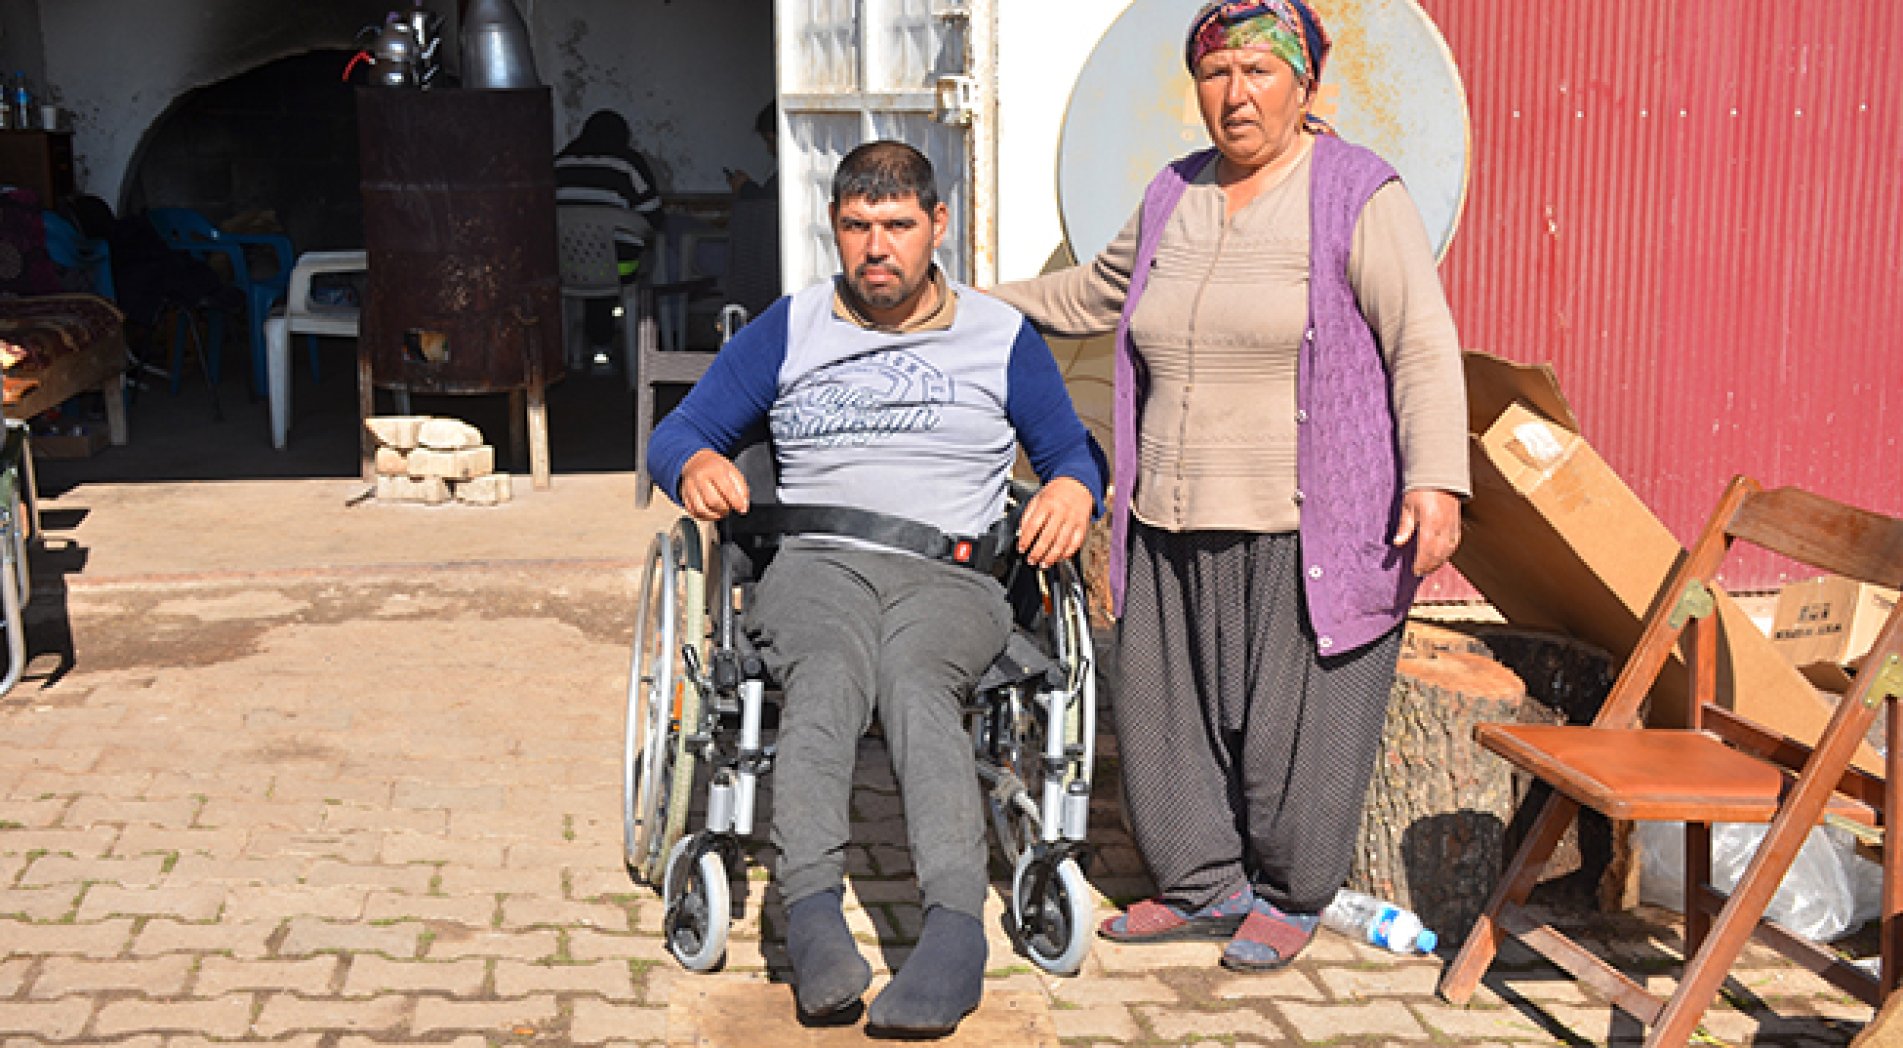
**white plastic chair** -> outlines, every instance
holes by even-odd
[[[615,253],[615,232],[628,222],[628,212],[620,208],[567,206],[557,208],[560,293],[564,301],[565,344],[569,368],[576,369],[587,366],[587,347],[580,310],[568,308],[568,304],[593,299],[619,299],[622,311],[620,327],[625,374],[630,391],[635,387],[638,354],[635,334],[638,305],[638,286],[621,284]]]
[[[296,334],[357,338],[360,330],[360,310],[358,306],[313,304],[310,299],[311,277],[321,273],[367,272],[367,253],[362,250],[307,252],[299,256],[292,270],[285,304],[265,322],[269,409],[273,445],[277,450],[286,447],[291,411],[290,336]]]

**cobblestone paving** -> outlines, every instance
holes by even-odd
[[[200,1045],[665,1045],[668,995],[685,975],[664,952],[656,896],[630,882],[620,863],[619,760],[631,578],[623,572],[428,573],[81,587],[34,604],[35,638],[73,639],[67,658],[41,649],[26,680],[0,707],[0,1048],[47,1044]],[[1325,933],[1290,971],[1248,978],[1221,972],[1215,945],[1129,947],[1097,942],[1080,977],[1050,979],[1013,953],[1000,921],[993,921],[991,986],[1045,994],[1058,1032],[1071,1045],[1518,1045],[1638,1043],[1639,1028],[1542,965],[1512,954],[1468,1009],[1442,1004],[1432,991],[1445,957],[1398,959]],[[919,926],[898,803],[876,739],[864,746],[851,879],[853,925],[880,975],[903,961]],[[1845,1045],[1871,1012],[1804,973],[1752,952],[1706,1023],[1712,1043]],[[727,957],[728,978],[783,979],[776,901],[757,863],[744,874],[745,907]],[[1148,888],[1110,800],[1101,795],[1093,818],[1100,913]],[[1635,958],[1650,938],[1673,956],[1674,926],[1637,920],[1610,926]]]

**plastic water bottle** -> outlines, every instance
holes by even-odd
[[[24,72],[16,71],[13,76],[10,100],[13,118],[12,127],[24,129],[35,127],[32,95]]]
[[[1353,890],[1342,889],[1321,915],[1321,922],[1330,929],[1400,954],[1428,953],[1436,947],[1438,940],[1436,933],[1425,928],[1417,915],[1396,905]]]

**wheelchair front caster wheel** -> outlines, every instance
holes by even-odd
[[[704,973],[718,967],[724,957],[729,932],[731,897],[726,867],[719,850],[709,849],[699,853],[678,875],[674,871],[677,862],[669,861],[664,894],[667,906],[663,927],[668,950],[684,968]],[[682,840],[676,849],[676,856],[695,839],[691,837]]]
[[[1076,974],[1088,952],[1094,909],[1091,891],[1075,861],[1067,857],[1058,859],[1035,848],[1027,848],[1018,858],[1012,882],[1012,916],[1017,939],[1026,956],[1045,971],[1058,975]]]

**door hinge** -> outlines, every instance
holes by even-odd
[[[940,75],[935,82],[936,102],[935,117],[939,122],[954,126],[970,126],[980,99],[980,86],[976,78],[962,74]]]
[[[1903,698],[1903,659],[1894,653],[1887,656],[1880,667],[1874,669],[1875,680],[1865,694],[1866,705],[1875,706],[1891,696]],[[1871,671],[1867,668],[1864,672]]]
[[[1670,614],[1668,620],[1668,625],[1673,629],[1682,629],[1690,619],[1703,619],[1713,612],[1715,605],[1713,594],[1703,583],[1696,579],[1691,579],[1687,583],[1682,595]]]

